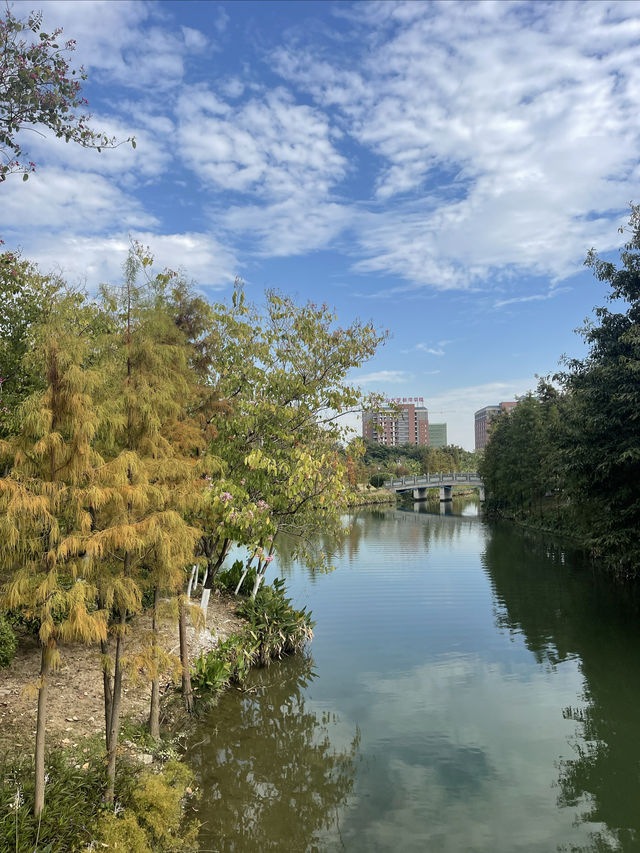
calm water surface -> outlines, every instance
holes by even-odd
[[[353,533],[340,545],[335,573],[314,576],[299,566],[284,567],[294,601],[311,606],[317,625],[308,656],[290,659],[254,674],[246,692],[232,691],[203,722],[188,752],[203,794],[200,806],[203,851],[422,851],[496,853],[566,851],[640,851],[640,620],[637,604],[628,590],[613,589],[566,549],[512,527],[484,524],[471,503],[448,515],[430,514],[422,504],[408,510],[368,510],[354,517]]]

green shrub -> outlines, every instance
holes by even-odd
[[[31,759],[19,756],[12,761],[7,760],[0,767],[0,850],[33,853],[38,838],[38,850],[50,853],[67,853],[79,850],[94,837],[91,828],[101,811],[104,786],[104,753],[102,749],[89,747],[89,753],[78,752],[77,757],[55,749],[47,758],[46,767],[48,780],[46,785],[45,802],[40,826],[33,816],[33,764]]]
[[[191,680],[193,689],[197,699],[202,700],[208,700],[214,697],[231,683],[242,683],[257,659],[257,646],[251,631],[244,634],[233,634],[216,648],[206,654],[202,652],[193,665]]]
[[[240,560],[236,560],[229,569],[219,573],[216,578],[216,584],[221,588],[234,593],[244,570],[244,563]],[[256,576],[256,572],[255,568],[251,568],[248,572],[246,577],[238,594],[249,595],[255,582]]]
[[[184,825],[184,798],[191,795],[191,773],[187,767],[173,759],[158,771],[147,770],[135,760],[121,758],[116,783],[116,810],[107,810],[104,804],[105,778],[104,748],[100,737],[82,740],[76,749],[53,750],[47,758],[47,783],[41,823],[33,818],[33,764],[31,758],[18,757],[0,764],[0,850],[22,853],[58,853],[108,849],[130,853],[171,853],[197,850],[197,825]]]
[[[100,848],[112,851],[120,851],[120,853],[154,853],[148,843],[147,834],[138,822],[134,814],[129,810],[125,810],[117,816],[114,812],[107,812],[100,817],[95,828],[96,840]],[[87,847],[87,851],[95,850],[95,846]]]
[[[383,474],[377,473],[370,477],[369,483],[376,488],[379,488],[383,486],[386,478]]]
[[[197,699],[201,699],[221,691],[230,682],[232,669],[230,661],[219,653],[219,648],[206,653],[203,650],[193,664],[191,675],[192,688]]]
[[[8,667],[12,662],[16,652],[17,644],[16,636],[11,626],[6,618],[0,614],[0,669]]]
[[[251,635],[255,638],[257,658],[262,665],[266,665],[274,658],[300,650],[313,635],[312,629],[314,624],[305,608],[296,611],[285,594],[284,580],[276,578],[271,586],[264,586],[258,591],[255,600],[247,599],[237,611],[249,621]]]

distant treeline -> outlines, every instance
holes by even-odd
[[[447,472],[464,472],[477,470],[480,456],[455,445],[450,445],[440,448],[410,444],[390,447],[374,442],[365,442],[366,448],[363,460],[372,476],[377,473],[401,476],[424,473]]]
[[[605,307],[595,308],[595,318],[580,331],[590,350],[583,360],[564,360],[564,371],[540,381],[536,395],[527,395],[511,412],[500,415],[494,423],[480,469],[487,487],[487,511],[522,519],[572,535],[588,548],[598,561],[621,578],[637,577],[640,571],[640,334],[640,206],[633,206],[629,227],[631,236],[620,255],[619,265],[600,259],[592,250],[585,261],[599,280],[609,284],[608,301],[615,310]]]

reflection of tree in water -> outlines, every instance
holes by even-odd
[[[447,517],[446,522],[442,523],[437,504],[421,503],[408,503],[397,508],[380,507],[362,508],[345,517],[346,531],[341,537],[318,536],[314,544],[317,551],[330,555],[332,564],[338,567],[346,562],[355,561],[363,544],[371,545],[379,541],[387,541],[398,536],[409,545],[419,545],[427,548],[431,545],[451,544],[468,534],[470,528],[478,529],[478,520],[472,517],[464,517],[459,513],[471,502],[468,498],[453,500],[453,515]],[[286,576],[290,575],[296,563],[296,548],[298,544],[294,536],[278,536],[277,552],[278,568]],[[313,581],[317,573],[314,569],[308,568],[309,576]]]
[[[343,535],[338,537],[318,536],[313,544],[317,552],[322,552],[331,556],[333,563],[337,565],[346,558],[352,560],[357,557],[361,543],[375,535],[379,535],[380,519],[390,511],[377,508],[371,508],[355,512],[344,518],[346,529]],[[296,562],[296,550],[299,544],[295,537],[291,535],[280,535],[277,541],[277,552],[278,566],[285,576],[290,574]],[[313,568],[308,568],[309,575],[313,579],[317,572]]]
[[[450,545],[460,540],[468,535],[470,531],[479,529],[477,519],[469,517],[464,517],[460,514],[466,501],[456,501],[455,505],[451,504],[453,514],[446,514],[444,518],[439,509],[439,504],[432,504],[428,502],[423,502],[400,507],[395,520],[400,534],[405,539],[421,541],[427,550],[432,546]],[[411,531],[413,526],[413,536]]]
[[[560,848],[567,853],[600,853],[612,851],[640,851],[640,739],[638,735],[638,709],[640,705],[640,631],[638,590],[614,586],[611,580],[587,569],[586,563],[559,546],[550,546],[539,537],[497,525],[489,538],[484,558],[497,601],[497,623],[505,629],[523,634],[527,646],[541,663],[555,664],[578,655],[585,680],[584,705],[565,709],[564,716],[581,724],[581,735],[571,744],[575,756],[559,761],[558,805],[578,808],[580,822],[595,824],[590,847],[573,846]]]
[[[207,733],[203,740],[201,730],[188,754],[188,759],[195,772],[202,795],[199,817],[203,825],[201,835],[202,848],[220,851],[307,851],[326,850],[321,841],[332,832],[339,839],[338,814],[353,786],[355,757],[359,741],[358,732],[347,748],[340,749],[331,744],[331,726],[337,722],[333,715],[319,715],[305,708],[303,690],[314,676],[309,658],[298,656],[255,673],[247,691],[241,696],[234,692],[223,697],[219,705],[204,724]]]

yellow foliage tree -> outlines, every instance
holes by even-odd
[[[144,588],[153,591],[154,609],[147,669],[152,682],[150,721],[152,735],[158,736],[158,679],[164,658],[159,652],[157,634],[159,594],[175,596],[184,584],[184,566],[193,561],[194,549],[200,531],[184,521],[189,508],[198,498],[196,484],[200,475],[198,459],[185,454],[169,434],[182,416],[189,394],[189,362],[184,336],[171,317],[165,294],[169,276],[161,275],[139,287],[136,277],[151,261],[135,248],[126,261],[124,286],[119,289],[104,289],[101,296],[109,321],[107,334],[101,348],[107,356],[102,368],[105,379],[100,406],[103,416],[96,440],[105,461],[96,478],[107,499],[93,514],[94,533],[89,547],[91,559],[99,560],[103,570],[97,579],[102,602],[112,615],[110,630],[115,642],[115,654],[105,656],[105,715],[107,734],[108,766],[107,802],[113,798],[125,658],[125,639],[128,616],[139,611]]]
[[[14,459],[7,475],[0,480],[0,564],[3,574],[9,578],[3,593],[4,606],[11,608],[21,608],[32,618],[38,620],[41,651],[35,755],[35,815],[39,816],[44,804],[44,766],[45,728],[50,672],[59,665],[58,642],[67,640],[96,642],[106,636],[105,613],[95,608],[95,589],[92,583],[92,564],[85,559],[85,541],[91,530],[91,515],[86,511],[83,495],[92,488],[96,469],[101,461],[91,447],[97,421],[90,397],[96,376],[82,366],[86,341],[73,330],[63,331],[50,323],[44,331],[44,368],[46,372],[46,389],[31,396],[22,407],[19,432],[12,441],[3,445],[5,456]]]

